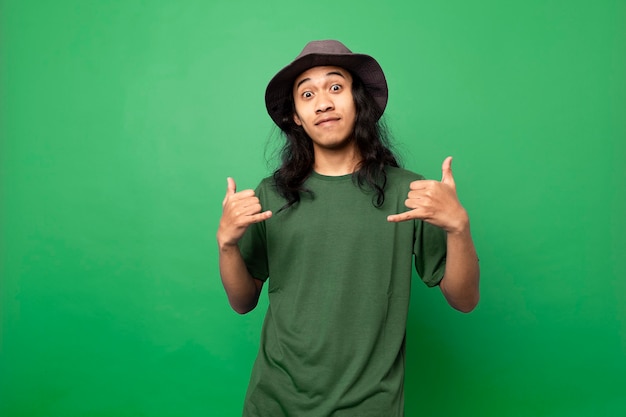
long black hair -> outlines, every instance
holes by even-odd
[[[377,207],[382,206],[385,198],[384,194],[387,178],[385,166],[399,167],[398,159],[391,148],[389,132],[383,120],[379,119],[380,111],[376,103],[357,76],[351,74],[353,79],[352,86],[352,91],[356,112],[356,116],[353,137],[361,159],[353,175],[353,180],[361,187],[367,187],[374,191],[373,204]],[[287,140],[280,152],[281,165],[273,174],[275,185],[279,194],[286,199],[287,203],[281,210],[289,207],[299,202],[301,193],[313,193],[303,185],[312,172],[314,161],[314,153],[312,141],[301,126],[297,125],[293,119],[295,111],[295,104],[291,95],[289,100],[284,103],[283,118],[279,126]]]

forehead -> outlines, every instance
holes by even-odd
[[[317,66],[309,69],[305,71],[298,75],[294,81],[294,87],[296,87],[304,81],[312,80],[317,79],[340,75],[347,80],[351,81],[352,78],[349,72],[345,69],[341,67],[333,66]]]

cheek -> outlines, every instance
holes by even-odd
[[[351,94],[347,94],[342,96],[341,101],[341,107],[345,110],[343,111],[354,113],[356,108],[356,106],[352,95]]]
[[[348,115],[351,120],[353,123],[356,119],[356,108],[353,101],[348,101],[350,102],[346,102],[346,104],[344,108],[346,109],[346,115],[347,117]]]
[[[307,110],[306,106],[301,103],[296,103],[294,107],[294,112],[293,119],[295,123],[299,126],[302,126],[306,124],[306,115],[305,118],[302,118],[298,115],[305,115],[307,114]]]

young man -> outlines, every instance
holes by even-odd
[[[319,416],[390,417],[403,415],[404,403],[403,390],[406,323],[409,305],[412,263],[427,286],[439,286],[450,306],[467,313],[476,306],[479,296],[479,265],[470,232],[468,215],[458,200],[449,157],[442,164],[442,181],[431,181],[399,167],[379,121],[387,104],[387,84],[381,67],[371,56],[353,53],[338,41],[316,41],[308,43],[295,60],[276,74],[266,89],[266,106],[271,117],[286,136],[281,166],[255,190],[236,191],[235,181],[229,177],[218,233],[220,275],[233,310],[245,314],[256,306],[263,284],[268,281],[269,305],[263,326],[260,349],[252,374],[244,407],[244,416]]]

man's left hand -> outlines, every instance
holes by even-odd
[[[442,163],[442,181],[428,180],[421,180],[410,182],[410,188],[405,205],[412,210],[402,213],[388,216],[387,221],[392,222],[399,222],[416,219],[420,219],[439,227],[450,233],[461,233],[465,231],[469,222],[467,212],[460,203],[457,196],[456,187],[451,167],[452,157],[447,157]]]

